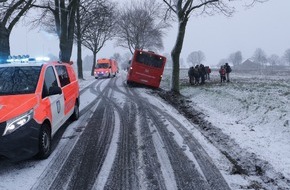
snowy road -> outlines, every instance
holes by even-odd
[[[121,74],[115,78],[98,80],[81,91],[81,116],[78,121],[64,126],[54,139],[54,153],[46,160],[29,160],[18,163],[12,163],[0,158],[0,189],[120,189],[125,190],[150,189],[200,189],[230,189],[227,183],[209,156],[192,134],[182,120],[172,113],[173,109],[158,98],[147,93],[145,89],[127,87]]]

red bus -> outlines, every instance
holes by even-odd
[[[142,84],[153,87],[158,88],[160,84],[162,77],[166,61],[166,57],[153,53],[155,52],[140,50],[135,50],[128,72],[127,79],[127,84],[136,83]]]

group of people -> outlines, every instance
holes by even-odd
[[[222,65],[219,70],[220,77],[221,81],[221,83],[224,82],[230,82],[229,74],[232,70],[229,64],[227,63],[224,64],[226,65]]]
[[[188,73],[189,79],[189,83],[193,85],[204,84],[205,82],[205,80],[209,80],[210,78],[211,68],[210,70],[209,66],[205,66],[202,64],[198,65],[197,64],[194,68],[193,66],[189,68]]]
[[[210,80],[210,76],[211,70],[209,67],[210,66],[205,66],[202,64],[198,65],[194,66],[196,67],[190,67],[188,71],[189,83],[192,85],[204,84],[205,82],[205,80]],[[229,74],[232,70],[229,64],[227,63],[224,64],[226,65],[222,65],[219,70],[220,77],[221,83],[226,82],[230,82]]]

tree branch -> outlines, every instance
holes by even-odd
[[[195,6],[194,6],[188,11],[190,12],[195,9],[199,8],[206,5],[210,3],[218,2],[220,0],[209,0],[211,1],[207,1],[199,5]]]
[[[175,10],[171,4],[171,2],[170,4],[167,0],[163,0],[163,2],[165,2],[169,8],[171,10],[176,14],[177,14],[177,10]]]
[[[21,10],[17,15],[11,22],[8,27],[8,30],[11,31],[12,29],[19,20],[31,6],[31,4],[33,0],[29,0],[27,3]]]
[[[4,25],[4,27],[13,13],[21,4],[25,2],[25,0],[20,0],[7,10],[6,15],[4,17],[2,22]]]

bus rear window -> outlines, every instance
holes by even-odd
[[[163,64],[163,60],[162,57],[161,57],[154,55],[149,54],[144,52],[139,52],[136,57],[136,61],[143,64],[154,67],[158,68],[162,68]]]

